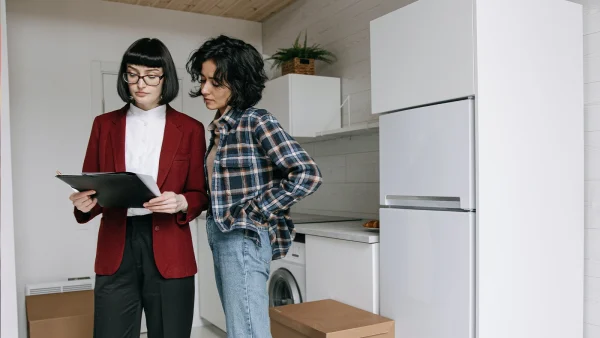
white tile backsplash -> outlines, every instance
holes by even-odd
[[[584,80],[585,124],[585,185],[586,189],[585,200],[585,255],[586,259],[585,264],[586,285],[585,290],[585,338],[600,338],[600,13],[597,8],[595,12],[588,7],[589,2],[584,9]]]
[[[365,183],[374,183],[379,182],[379,152],[367,152],[363,153],[347,154],[346,159],[347,164],[346,169],[346,178],[348,182]]]
[[[597,99],[597,104],[592,104],[586,105],[584,110],[585,116],[585,131],[600,131],[600,94]],[[600,85],[599,88],[600,90]]]
[[[590,181],[585,185],[584,190],[585,195],[584,196],[584,202],[586,206],[595,206],[600,207],[600,181]]]
[[[591,277],[595,277],[600,278],[600,260],[592,260],[586,259],[585,262],[585,276]]]
[[[318,166],[321,171],[322,176],[324,181],[328,183],[341,183],[346,182],[346,156],[342,155],[336,155],[332,156],[315,157],[314,159]]]
[[[586,35],[595,33],[600,31],[600,12],[599,8],[591,9],[584,10],[584,34]]]
[[[592,54],[590,55],[584,56],[584,83],[591,83],[600,81],[600,54]]]
[[[584,55],[595,54],[600,54],[600,38],[598,38],[598,35],[600,35],[600,31],[595,33],[587,35],[584,35]]]
[[[586,295],[588,299],[592,299],[595,300],[600,301],[600,278],[598,277],[586,277],[585,280],[585,285]]]
[[[596,277],[585,277],[585,287],[586,301],[584,305],[585,307],[585,321],[587,324],[584,329],[586,338],[600,338],[600,323],[600,278]]]
[[[598,245],[600,242],[600,229],[585,229],[585,236],[586,237],[585,244],[585,258],[596,261],[600,261],[600,245]]]
[[[585,132],[584,135],[584,143],[585,145],[595,149],[600,149],[600,131],[593,131],[589,132]]]
[[[315,148],[313,143],[301,143],[302,148],[314,159],[314,150]]]
[[[316,193],[300,201],[293,207],[293,211],[299,212],[338,216],[356,217],[374,219],[378,218],[379,196],[379,167],[378,134],[350,137],[318,142],[302,143],[303,147],[315,160],[323,176],[323,183]]]
[[[375,132],[375,134],[359,136],[348,137],[330,140],[319,142],[314,144],[314,152],[313,156],[319,157],[345,154],[343,155],[367,152],[379,151],[379,134]]]
[[[585,319],[585,323],[600,326],[600,300],[586,299],[584,306],[585,316],[584,314]],[[590,338],[589,336],[585,338]]]
[[[584,84],[584,102],[588,104],[597,103],[595,104],[600,104],[600,82],[594,82],[592,83],[588,83]],[[600,35],[594,37],[598,40],[600,41]]]
[[[379,146],[378,133],[368,135],[348,137],[324,141],[304,143],[302,145],[307,152],[314,158],[323,175],[323,183],[316,193],[300,201],[293,209],[296,212],[312,213],[337,216],[343,216],[367,218],[378,218],[379,199]]]
[[[378,183],[328,183],[325,181],[316,193],[306,198],[298,203],[295,208],[296,211],[309,209],[312,210],[318,210],[334,212],[338,215],[343,216],[348,212],[366,215],[363,217],[376,217],[378,213],[379,200],[378,195],[379,188]]]
[[[584,337],[589,338],[600,338],[600,326],[588,324],[587,323],[584,327]]]
[[[585,181],[591,181],[600,180],[600,148],[592,146],[585,146]]]
[[[588,228],[600,229],[600,206],[597,201],[594,204],[585,206],[585,227]]]

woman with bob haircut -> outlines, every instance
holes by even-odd
[[[242,337],[265,338],[271,337],[268,309],[269,303],[266,284],[269,277],[271,260],[284,257],[292,244],[295,233],[294,225],[289,216],[290,207],[303,198],[315,192],[322,182],[321,173],[312,158],[281,126],[275,117],[268,111],[254,107],[261,99],[266,80],[263,59],[256,49],[243,41],[225,36],[219,36],[205,42],[188,60],[187,69],[193,80],[200,82],[200,88],[190,93],[193,97],[202,96],[208,109],[216,111],[213,122],[208,127],[211,137],[205,161],[206,185],[209,190],[210,206],[207,216],[207,236],[213,255],[216,283],[226,318],[227,337]]]
[[[159,39],[143,38],[134,42],[123,55],[118,77],[117,92],[126,104],[121,109],[98,116],[94,120],[83,165],[83,172],[133,172],[153,176],[162,194],[144,204],[143,208],[103,208],[98,205],[92,190],[74,193],[69,197],[74,206],[74,216],[78,223],[86,223],[102,213],[97,246],[95,266],[96,278],[94,294],[94,338],[140,338],[141,310],[145,312],[149,338],[189,338],[193,319],[195,286],[194,279],[197,269],[189,223],[207,208],[208,201],[204,177],[204,156],[206,147],[204,127],[200,122],[172,108],[169,104],[178,95],[179,87],[175,66],[167,47]]]

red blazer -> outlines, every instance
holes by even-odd
[[[204,158],[206,147],[204,126],[198,121],[167,106],[166,122],[163,142],[160,157],[157,184],[162,192],[169,191],[186,196],[188,204],[188,213],[167,214],[163,213],[154,213],[152,217],[153,237],[153,249],[156,266],[164,278],[180,278],[196,275],[197,269],[189,223],[207,208],[208,202],[205,185],[204,166]],[[83,166],[83,172],[126,172],[125,155],[126,114],[130,105],[127,105],[121,109],[95,117]],[[125,245],[127,208],[103,208],[97,205],[88,213],[83,213],[75,208],[74,212],[77,222],[81,224],[89,221],[99,214],[103,215],[99,231],[95,264],[95,273],[103,275],[112,275],[117,271],[121,263]]]

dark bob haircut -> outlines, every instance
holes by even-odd
[[[123,79],[123,74],[126,73],[128,65],[136,65],[140,66],[162,68],[164,77],[163,76],[162,96],[159,105],[167,104],[176,98],[179,92],[179,82],[177,76],[176,68],[170,53],[166,46],[160,40],[152,38],[143,38],[134,42],[127,50],[123,56],[119,71],[117,83],[117,91],[119,95],[124,102],[131,102],[131,94],[127,83]]]
[[[261,100],[267,78],[264,68],[263,58],[253,46],[241,40],[222,35],[207,41],[191,55],[186,67],[194,82],[200,81],[203,62],[211,60],[217,65],[213,80],[218,84],[227,86],[231,91],[231,96],[228,105],[235,109],[245,110],[253,106]],[[201,96],[201,87],[196,90],[190,91],[190,97],[196,97]]]

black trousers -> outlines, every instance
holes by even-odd
[[[126,242],[122,262],[117,272],[113,275],[96,275],[95,289],[94,338],[139,338],[142,309],[144,310],[148,332],[148,338],[189,338],[191,333],[195,292],[193,276],[179,279],[166,279],[161,276],[155,264],[152,243],[152,216],[143,216],[127,217]]]

